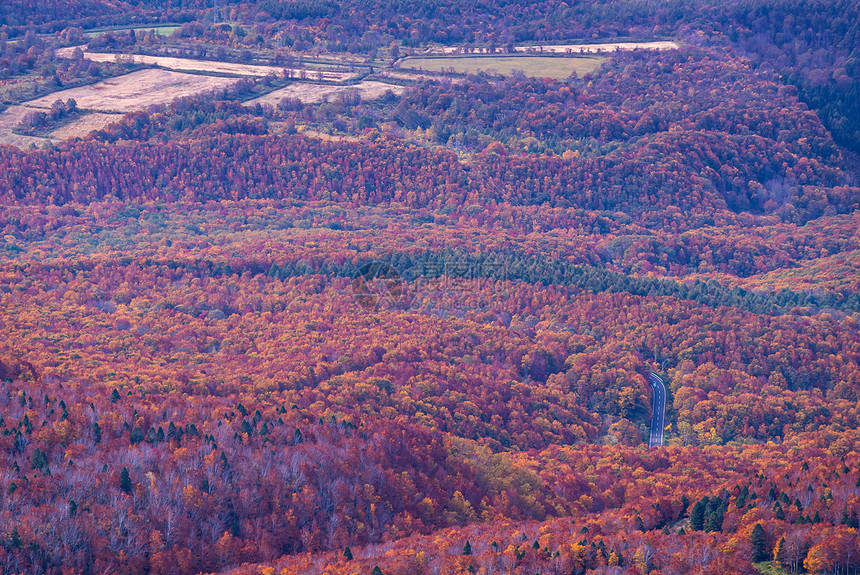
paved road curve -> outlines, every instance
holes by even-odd
[[[661,378],[656,374],[652,372],[649,375],[652,392],[652,418],[650,432],[649,447],[662,446],[663,444],[664,420],[665,416],[666,390],[665,385]]]

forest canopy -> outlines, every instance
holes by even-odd
[[[512,575],[798,573],[846,575],[860,570],[860,244],[858,3],[845,0],[615,1],[201,1],[10,1],[0,6],[0,570],[60,575],[196,573],[394,575],[501,573]],[[468,75],[449,64],[495,60],[511,66]],[[581,76],[545,72],[587,58]],[[432,71],[408,64],[422,58],[441,62]]]

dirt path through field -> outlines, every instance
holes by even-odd
[[[251,76],[262,77],[272,74],[280,76],[285,72],[285,67],[253,65],[225,62],[220,62],[173,57],[90,52],[84,52],[84,58],[97,62],[114,62],[119,58],[126,62],[152,65],[172,70],[204,72],[244,76]],[[303,73],[309,78],[316,80],[335,81],[344,81],[354,76],[354,73],[328,70],[321,71],[312,69],[286,69],[292,72],[292,77],[300,77]],[[57,57],[71,58],[74,53],[75,47],[67,47],[56,50]]]

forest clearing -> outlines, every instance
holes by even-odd
[[[504,76],[510,76],[516,71],[522,71],[526,76],[564,79],[575,73],[578,77],[588,73],[599,67],[602,60],[598,58],[576,58],[529,56],[465,56],[461,57],[438,57],[408,58],[399,63],[399,67],[434,72],[451,72],[463,74],[475,74],[481,72],[495,72]]]
[[[304,83],[298,82],[249,101],[245,105],[265,104],[276,105],[286,98],[292,98],[297,99],[306,104],[318,103],[330,100],[350,90],[355,91],[359,94],[362,101],[370,101],[380,98],[389,91],[396,95],[402,94],[405,90],[404,86],[375,81],[363,81],[354,85],[331,85]]]
[[[105,112],[126,113],[142,109],[148,106],[168,103],[178,98],[192,96],[208,91],[226,87],[236,83],[235,79],[188,74],[166,70],[148,69],[105,80],[92,85],[64,90],[25,103],[25,107],[49,109],[56,100],[75,99],[79,109]]]
[[[123,114],[145,109],[150,106],[169,103],[178,98],[198,95],[204,92],[226,88],[236,83],[238,79],[204,76],[157,69],[147,69],[104,80],[95,84],[59,91],[9,108],[0,114],[0,145],[5,144],[24,149],[33,145],[40,146],[59,140],[82,136],[119,120]],[[49,110],[57,100],[67,101],[71,99],[75,100],[78,109],[88,113],[70,123],[63,125],[46,137],[28,136],[14,133],[27,115],[31,112]]]
[[[0,145],[11,145],[22,149],[29,148],[32,144],[41,145],[47,142],[47,139],[30,136],[21,135],[13,133],[27,114],[33,110],[21,106],[11,106],[4,111],[0,113]]]

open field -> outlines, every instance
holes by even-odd
[[[80,137],[120,120],[124,114],[144,109],[148,106],[169,103],[177,98],[191,96],[215,89],[227,87],[239,80],[234,78],[210,77],[158,69],[148,69],[104,80],[95,84],[59,91],[9,108],[0,115],[0,145],[5,144],[25,149],[34,144],[38,146],[74,137]],[[29,111],[50,109],[55,100],[67,100],[73,98],[81,110],[92,112],[68,124],[58,128],[47,138],[17,135],[13,133]]]
[[[390,91],[398,95],[403,93],[406,87],[375,81],[365,81],[352,86],[338,86],[301,83],[295,83],[245,103],[246,105],[263,104],[276,105],[286,98],[294,98],[306,103],[318,103],[335,98],[339,94],[349,90],[358,90],[363,101],[373,100],[383,96],[386,92]]]
[[[26,115],[33,110],[23,106],[11,106],[0,114],[0,145],[11,145],[23,149],[27,149],[33,144],[40,146],[50,142],[48,139],[39,137],[18,135],[12,132],[21,122]]]
[[[13,132],[19,125],[27,113],[35,110],[26,106],[12,106],[0,115],[0,145],[6,144],[15,146],[24,149],[33,144],[38,146],[75,137],[82,137],[92,132],[103,128],[122,119],[125,114],[117,113],[107,113],[95,112],[86,114],[52,131],[47,137],[20,135]]]
[[[23,104],[31,108],[48,109],[56,99],[66,100],[74,97],[79,109],[113,113],[126,113],[146,108],[147,106],[167,103],[181,97],[191,96],[211,90],[226,87],[237,81],[236,79],[187,74],[167,70],[149,69],[105,80],[96,84],[60,91]]]
[[[652,50],[670,50],[680,48],[675,41],[654,41],[652,42],[627,42],[605,43],[573,44],[514,46],[515,52],[524,52],[529,53],[536,52],[565,53],[604,53],[619,50],[647,49]],[[464,48],[456,46],[446,46],[431,49],[427,53],[436,54],[452,54],[463,53]],[[478,54],[487,53],[488,48],[475,48],[470,51]]]
[[[115,113],[94,112],[85,115],[74,121],[53,131],[50,135],[52,139],[59,140],[63,140],[78,137],[82,137],[96,130],[100,130],[111,124],[120,121],[125,114]]]
[[[314,80],[343,81],[353,77],[353,73],[341,71],[302,69],[286,69],[282,67],[254,65],[225,62],[220,62],[171,57],[110,53],[84,52],[85,58],[97,62],[113,62],[120,58],[127,62],[157,66],[172,70],[215,73],[239,76],[248,76],[263,77],[272,74],[280,76],[287,70],[294,77],[300,77],[303,73]],[[56,53],[58,57],[71,58],[76,47],[58,49]]]
[[[598,58],[570,58],[531,56],[466,56],[456,57],[408,58],[399,63],[400,67],[438,72],[453,70],[457,73],[473,73],[494,71],[506,76],[518,70],[529,76],[554,78],[559,79],[568,78],[573,72],[580,76],[592,71],[598,67],[602,61]]]

